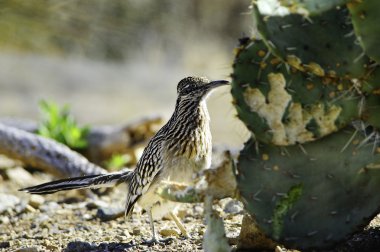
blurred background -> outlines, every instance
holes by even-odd
[[[38,101],[42,99],[56,102],[60,105],[68,104],[79,124],[115,124],[128,122],[149,115],[162,115],[165,119],[169,118],[174,108],[176,96],[176,86],[179,80],[187,76],[194,75],[205,76],[211,79],[229,79],[234,55],[232,50],[238,45],[238,38],[249,36],[253,28],[249,7],[251,0],[220,0],[216,1],[200,0],[186,1],[164,0],[91,0],[87,1],[71,0],[1,0],[0,8],[0,117],[20,117],[38,120],[39,116]],[[208,103],[212,121],[211,125],[215,143],[233,146],[240,146],[248,136],[246,129],[235,117],[235,111],[231,103],[230,89],[226,87],[216,91],[210,98]]]

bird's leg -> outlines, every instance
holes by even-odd
[[[184,238],[188,238],[189,237],[187,232],[185,228],[181,222],[175,214],[171,211],[170,214],[170,216],[177,226],[181,232],[181,236],[186,237]]]
[[[149,217],[150,226],[152,234],[152,238],[150,240],[144,241],[144,244],[151,245],[155,244],[159,241],[157,241],[157,236],[154,225],[154,220],[153,220],[151,208],[149,208],[146,210]]]
[[[173,240],[170,238],[165,239],[161,240],[157,240],[157,234],[155,230],[153,217],[152,216],[152,212],[151,208],[150,208],[146,210],[148,214],[150,223],[150,226],[152,234],[152,238],[149,240],[143,242],[143,244],[150,246],[156,244],[160,243],[165,244]]]

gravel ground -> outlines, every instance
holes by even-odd
[[[11,168],[18,171],[16,177],[9,178],[8,173],[0,169],[0,251],[67,251],[198,251],[202,251],[202,241],[205,228],[203,217],[203,206],[199,204],[182,204],[178,213],[191,237],[187,239],[179,237],[179,232],[173,221],[166,219],[156,221],[155,226],[162,238],[170,238],[165,243],[152,246],[142,245],[143,241],[150,238],[150,229],[147,215],[136,209],[131,218],[127,220],[121,217],[108,221],[102,221],[98,216],[99,209],[116,208],[122,208],[125,200],[125,189],[122,185],[112,192],[105,196],[97,197],[85,191],[78,191],[62,192],[43,196],[37,195],[29,195],[17,190],[22,187],[51,180],[49,175],[38,173],[31,175],[21,168]],[[232,244],[236,243],[242,217],[242,207],[229,199],[226,199],[215,205],[215,209],[219,212],[225,221],[226,230]],[[226,213],[223,208],[233,213]]]
[[[18,191],[19,188],[49,181],[54,178],[49,175],[37,172],[32,174],[21,167],[4,168],[0,161],[0,251],[32,252],[39,251],[63,251],[67,252],[82,251],[202,251],[202,241],[205,230],[202,204],[182,204],[178,214],[188,231],[190,238],[184,239],[179,236],[179,232],[173,221],[166,219],[156,221],[155,226],[162,238],[170,238],[166,242],[152,246],[143,245],[144,239],[150,239],[150,231],[148,217],[137,208],[134,212],[131,219],[127,220],[121,217],[106,221],[100,218],[99,211],[106,209],[123,208],[125,197],[125,187],[120,186],[107,195],[98,197],[86,191],[71,191],[41,196],[37,195],[31,195]],[[354,235],[348,240],[330,251],[380,251],[380,215],[378,215],[363,232]],[[236,248],[243,214],[242,206],[236,201],[229,199],[225,199],[214,204],[214,208],[224,220],[228,240],[232,248]],[[277,248],[276,252],[282,252],[287,250]]]

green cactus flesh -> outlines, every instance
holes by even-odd
[[[281,147],[259,143],[250,140],[240,154],[236,172],[238,187],[243,202],[248,212],[255,216],[259,225],[267,235],[290,248],[306,249],[315,248],[327,248],[334,245],[369,222],[379,211],[380,194],[378,192],[380,188],[380,146],[365,141],[365,136],[351,128],[345,128],[322,139],[299,146]]]
[[[375,94],[371,95],[366,98],[366,102],[365,111],[363,114],[363,120],[376,129],[380,131],[380,92],[379,94]]]
[[[370,76],[364,81],[362,81],[360,89],[366,97],[363,106],[363,111],[361,117],[361,119],[379,131],[380,131],[380,68],[378,65],[370,74]]]
[[[353,78],[361,77],[365,73],[369,60],[360,45],[356,43],[357,38],[355,35],[352,24],[349,21],[349,11],[344,7],[331,9],[318,15],[307,18],[297,14],[291,14],[284,16],[267,16],[260,14],[257,5],[254,9],[254,14],[257,24],[258,29],[264,40],[272,52],[293,66],[303,71],[308,71],[320,76],[325,76]]]
[[[313,15],[336,7],[346,3],[349,0],[281,0],[279,1],[281,5],[288,8],[290,12],[295,13],[297,13],[305,15]],[[264,0],[262,1],[266,1],[268,0]]]
[[[297,70],[270,53],[262,40],[251,40],[240,48],[233,66],[233,72],[232,92],[239,117],[254,134],[255,138],[261,141],[278,145],[289,145],[311,141],[336,131],[345,126],[351,121],[358,118],[361,98],[348,80],[316,76],[310,73],[305,73]]]
[[[380,34],[380,16],[378,12],[380,5],[380,0],[367,0],[359,1],[355,0],[348,4],[348,7],[352,16],[352,22],[357,36],[367,55],[378,63],[380,63],[380,52],[379,48]]]

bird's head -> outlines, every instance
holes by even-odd
[[[229,84],[229,82],[224,80],[213,81],[209,81],[207,78],[201,77],[186,77],[179,82],[177,88],[177,93],[179,98],[201,100],[205,98],[210,92],[212,90],[215,88],[220,86]]]

